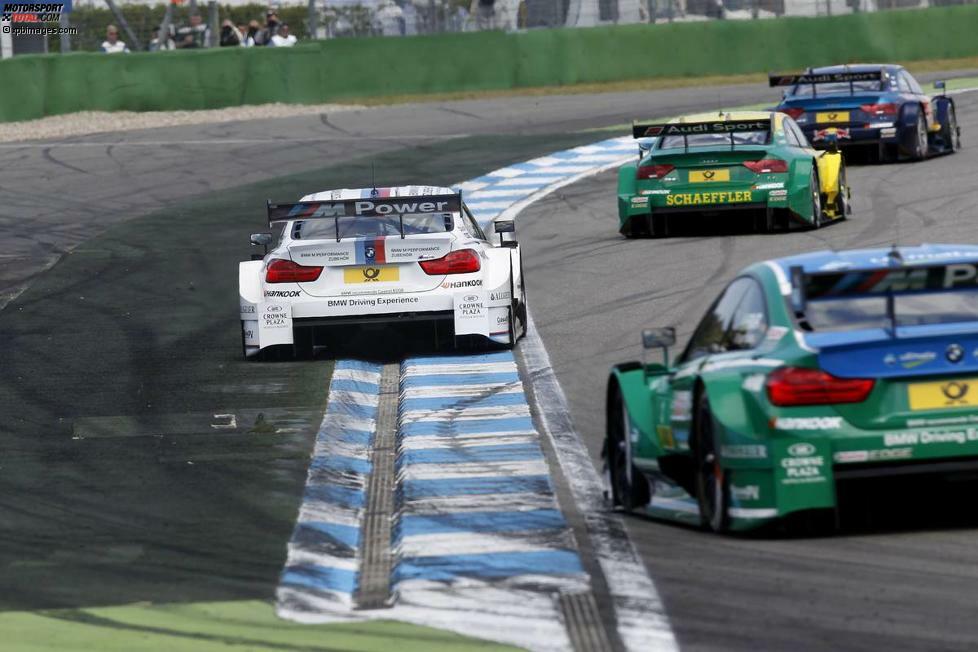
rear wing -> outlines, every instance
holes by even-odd
[[[633,124],[633,138],[639,138],[669,136],[685,136],[703,134],[728,134],[763,131],[769,131],[771,127],[771,119],[760,119],[758,120],[719,120],[711,122],[652,124]]]
[[[424,214],[453,213],[461,211],[461,193],[449,194],[382,198],[378,197],[289,203],[275,203],[267,201],[268,226],[277,223],[300,220],[327,219],[336,219],[348,217],[376,217]]]
[[[772,125],[771,119],[767,119],[747,120],[719,120],[708,122],[678,122],[662,124],[633,124],[632,131],[634,139],[671,136],[683,136],[685,147],[688,149],[687,137],[692,135],[709,134],[730,135],[731,149],[735,145],[733,137],[735,133],[770,132]]]
[[[812,85],[812,95],[817,96],[817,88],[818,84],[842,83],[848,83],[850,87],[850,95],[855,93],[854,85],[856,82],[879,81],[883,80],[883,71],[852,72],[851,71],[827,73],[774,74],[769,74],[769,87],[779,87],[805,85]]]
[[[792,291],[791,299],[795,312],[802,316],[808,303],[824,300],[853,298],[882,297],[887,299],[887,315],[895,328],[894,297],[900,295],[972,290],[978,290],[978,261],[928,265],[914,265],[883,268],[843,270],[806,273],[799,265],[790,268]]]

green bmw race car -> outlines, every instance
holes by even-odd
[[[653,516],[703,525],[716,531],[749,529],[794,513],[832,515],[842,483],[899,476],[912,482],[978,471],[978,246],[926,245],[914,247],[806,254],[750,265],[725,288],[699,323],[683,351],[671,362],[665,349],[675,342],[675,330],[663,328],[643,332],[645,348],[664,347],[663,364],[626,363],[614,366],[607,386],[605,460],[613,504],[626,510],[643,509]]]
[[[670,219],[694,219],[688,214],[749,214],[756,230],[788,229],[792,224],[815,229],[827,222],[844,218],[849,212],[850,195],[842,156],[836,151],[818,151],[813,149],[797,124],[783,113],[753,112],[690,115],[664,124],[635,124],[632,135],[640,142],[640,161],[620,167],[618,185],[618,209],[621,233],[628,237],[670,235]]]

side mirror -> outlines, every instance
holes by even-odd
[[[500,246],[507,246],[507,243],[504,241],[503,234],[508,233],[515,233],[515,220],[501,220],[493,222],[493,226],[495,233],[499,234],[499,242]]]
[[[669,361],[668,348],[674,345],[676,340],[675,331],[675,327],[662,327],[664,328],[646,329],[642,331],[642,344],[644,350],[661,348],[663,357],[662,367],[663,371],[669,368]],[[647,375],[649,371],[649,366],[645,360],[644,351],[643,354],[643,368]]]
[[[273,237],[271,233],[266,232],[264,233],[255,233],[250,235],[250,243],[254,246],[262,246],[264,249],[264,254],[267,255],[268,251],[268,246],[272,241]],[[252,260],[257,260],[263,258],[263,256],[258,256],[256,253],[251,255]]]
[[[271,233],[255,233],[250,235],[250,244],[257,246],[263,246],[267,247],[272,241],[273,238]]]
[[[646,329],[642,331],[642,338],[643,348],[647,349],[660,348],[666,348],[674,345],[676,340],[675,331],[675,327],[663,327],[665,328]]]

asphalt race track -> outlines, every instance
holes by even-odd
[[[567,398],[576,425],[596,459],[604,430],[605,371],[614,363],[641,356],[639,333],[643,327],[674,325],[683,344],[711,301],[742,267],[758,260],[825,248],[841,249],[927,242],[972,243],[978,240],[975,171],[978,167],[978,149],[967,147],[978,129],[978,94],[955,97],[966,148],[953,155],[920,163],[849,168],[855,208],[850,220],[816,231],[769,235],[725,232],[717,227],[670,239],[627,240],[616,233],[615,172],[606,173],[564,188],[523,212],[519,221],[532,312]],[[855,525],[839,535],[824,538],[720,537],[638,516],[628,518],[628,526],[662,595],[676,635],[684,650],[876,650],[973,649],[978,636],[978,622],[973,618],[978,570],[976,487],[965,486],[947,496],[949,505],[894,503],[879,495],[874,509],[885,514],[874,525]]]
[[[0,436],[0,610],[51,608],[141,601],[270,599],[281,567],[330,370],[322,361],[251,365],[241,362],[235,309],[236,261],[248,256],[247,233],[261,229],[264,197],[287,198],[315,189],[369,183],[370,161],[377,161],[378,182],[458,181],[518,161],[608,136],[579,131],[645,117],[770,100],[778,96],[760,85],[589,96],[518,98],[393,107],[298,118],[162,129],[0,145]],[[605,369],[614,362],[637,357],[642,326],[676,324],[685,337],[716,291],[742,266],[761,258],[819,248],[978,239],[973,223],[978,150],[966,148],[978,130],[978,95],[957,96],[966,150],[925,163],[853,168],[850,177],[855,199],[852,220],[819,231],[767,236],[719,233],[629,242],[616,234],[613,172],[574,184],[527,210],[519,219],[532,310],[583,438],[596,454],[602,433]],[[967,649],[978,636],[973,610],[978,562],[972,518],[852,531],[821,539],[723,537],[636,517],[627,519],[684,649]],[[237,427],[223,430],[225,413],[238,415]]]
[[[379,183],[453,183],[506,165],[607,137],[578,130],[621,122],[659,107],[671,113],[692,110],[719,92],[689,91],[508,99],[394,107],[296,118],[159,129],[0,145],[0,368],[0,470],[0,610],[63,608],[141,602],[272,599],[306,477],[309,455],[325,401],[330,365],[322,360],[259,365],[241,361],[237,301],[237,264],[251,253],[247,234],[264,229],[264,199],[296,198],[314,189],[368,185],[374,165]],[[766,88],[734,87],[721,91],[733,105],[770,96]]]

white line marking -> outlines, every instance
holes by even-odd
[[[493,553],[522,552],[543,552],[555,550],[576,550],[576,545],[568,529],[564,528],[558,532],[547,530],[529,533],[523,532],[489,533],[484,532],[456,531],[433,534],[416,535],[403,538],[398,547],[398,554],[402,557],[423,557]],[[534,534],[547,541],[536,545],[528,541]],[[586,580],[580,589],[587,589]],[[585,572],[578,574],[586,579]]]
[[[532,318],[529,314],[528,330],[521,347],[527,373],[534,390],[534,402],[540,415],[543,432],[551,441],[573,497],[585,519],[594,551],[606,580],[616,614],[619,633],[626,649],[637,651],[673,651],[678,647],[656,588],[632,542],[625,534],[625,526],[620,514],[609,511],[605,502],[603,484],[591,461],[590,456],[571,420],[570,411]]]
[[[480,462],[443,464],[445,463],[415,463],[404,465],[398,473],[399,478],[415,480],[434,479],[472,479],[504,476],[515,479],[521,476],[549,475],[546,462],[541,451],[539,459],[535,460],[510,462]]]

